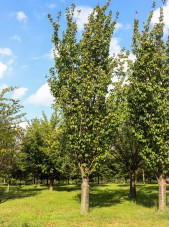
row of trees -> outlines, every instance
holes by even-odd
[[[163,29],[164,31],[163,9],[161,8],[160,13],[159,22],[151,27],[151,21],[153,14],[153,9],[150,13],[147,21],[144,25],[142,33],[140,32],[138,18],[134,22],[134,30],[132,47],[132,51],[136,58],[134,62],[129,62],[129,57],[122,52],[116,57],[110,57],[109,52],[111,38],[114,31],[117,18],[112,21],[112,11],[106,14],[110,1],[103,7],[96,6],[88,19],[88,23],[84,25],[84,29],[81,40],[77,40],[77,25],[74,19],[75,6],[73,5],[66,10],[67,27],[61,38],[59,35],[59,24],[60,14],[55,22],[49,14],[49,18],[53,26],[54,32],[52,40],[55,48],[55,64],[51,71],[51,75],[48,81],[53,95],[57,103],[63,112],[67,138],[68,138],[67,148],[77,161],[80,171],[82,179],[81,202],[81,213],[87,213],[89,202],[89,177],[94,167],[95,161],[104,155],[107,150],[111,150],[113,154],[127,165],[131,174],[131,194],[135,197],[135,172],[142,161],[154,169],[158,169],[159,193],[159,209],[164,211],[166,205],[165,178],[166,166],[168,163],[169,143],[168,145],[169,125],[169,78],[168,74],[169,60],[169,40],[164,38]],[[113,75],[119,76],[119,82],[109,94],[108,91]],[[125,64],[128,64],[128,71],[125,70]],[[123,83],[127,77],[127,84]],[[114,136],[116,132],[118,136]]]
[[[95,174],[110,172],[110,176],[118,173],[125,177],[127,172],[130,176],[130,197],[136,200],[136,170],[146,170],[150,174],[156,174],[159,185],[159,209],[164,212],[166,204],[165,180],[169,156],[169,104],[169,78],[168,74],[169,66],[169,40],[163,36],[164,25],[162,8],[160,12],[159,22],[151,27],[151,19],[153,15],[153,9],[150,13],[142,32],[140,32],[138,19],[134,21],[134,29],[132,51],[136,59],[132,62],[129,57],[129,52],[122,51],[118,56],[109,56],[110,43],[118,15],[112,21],[112,12],[107,13],[110,1],[103,7],[97,5],[90,16],[87,24],[85,24],[81,39],[77,41],[77,26],[74,20],[75,4],[66,9],[67,28],[60,37],[59,14],[55,22],[49,14],[54,31],[53,37],[55,66],[50,70],[51,74],[48,81],[52,93],[55,98],[55,110],[50,120],[43,114],[43,119],[34,119],[29,124],[21,139],[19,139],[20,132],[18,124],[14,123],[20,116],[15,115],[19,110],[18,101],[11,100],[15,109],[8,115],[14,117],[11,122],[9,117],[0,118],[2,124],[1,133],[5,143],[1,144],[0,153],[0,161],[6,163],[3,152],[8,155],[12,148],[12,157],[16,157],[12,163],[16,163],[13,173],[16,177],[31,174],[37,179],[48,179],[52,188],[54,179],[77,177],[77,168],[79,168],[82,180],[81,201],[81,213],[86,214],[89,209],[89,177]],[[2,107],[10,110],[10,106],[5,105],[4,90],[1,96]],[[16,152],[15,142],[20,143],[20,152]],[[10,128],[11,136],[6,136],[5,131]],[[118,77],[118,82],[112,83],[113,76]],[[1,116],[5,116],[2,108]],[[9,150],[5,144],[10,144]],[[5,170],[3,166],[1,173]],[[8,163],[4,165],[10,167]],[[8,141],[9,137],[13,140]]]

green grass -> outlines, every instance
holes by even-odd
[[[36,188],[33,186],[12,187],[9,193],[5,192],[6,187],[0,187],[0,196],[1,200],[0,209],[0,226],[5,227],[50,227],[72,227],[70,226],[79,227],[124,227],[122,226],[144,227],[169,226],[169,209],[167,208],[166,212],[162,214],[158,213],[157,207],[158,189],[157,185],[147,185],[149,186],[138,185],[137,187],[138,195],[136,204],[128,199],[129,185],[105,184],[103,185],[90,185],[90,213],[84,216],[80,215],[79,211],[80,209],[80,186],[72,185],[64,186],[56,186],[54,191],[48,191],[46,187],[41,186],[40,188]]]

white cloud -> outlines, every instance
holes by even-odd
[[[55,55],[58,56],[58,54],[56,50],[54,50],[54,46],[49,52],[43,55],[43,58],[54,59],[54,53],[55,51]]]
[[[15,89],[13,94],[12,97],[14,99],[20,99],[23,95],[24,97],[25,93],[29,90],[26,88],[23,87]]]
[[[43,55],[44,58],[53,59],[54,59],[53,47],[49,52]]]
[[[124,28],[124,25],[121,23],[116,23],[115,28],[116,30]]]
[[[50,106],[53,102],[54,99],[50,92],[50,89],[47,83],[46,83],[40,87],[37,91],[37,92],[31,95],[26,101],[26,103],[37,105],[46,106]]]
[[[110,50],[110,56],[113,56],[113,54],[118,55],[116,54],[120,53],[121,49],[119,42],[119,39],[117,38],[112,38],[110,43],[110,47],[109,52]]]
[[[4,76],[4,72],[5,73],[7,69],[7,65],[2,62],[0,62],[0,79]]]
[[[27,125],[28,127],[28,122],[26,121],[24,121],[19,124],[21,128],[26,129]]]
[[[129,54],[129,59],[133,61],[134,62],[136,60],[136,56],[132,53]]]
[[[0,92],[4,89],[8,87],[6,84],[2,84],[1,86],[0,84]]]
[[[132,25],[128,24],[116,23],[115,27],[115,31],[120,30],[118,29],[128,30],[132,27],[130,26]]]
[[[93,9],[91,7],[85,6],[77,6],[75,12],[74,17],[77,23],[78,30],[81,31],[83,30],[84,26],[84,24],[88,22],[88,16],[92,13]],[[80,10],[80,14],[79,12]]]
[[[10,38],[10,39],[14,40],[18,42],[21,42],[22,41],[20,36],[19,36],[15,34],[15,35]]]
[[[24,12],[23,11],[20,11],[16,12],[16,19],[21,22],[27,22],[28,18]]]
[[[1,57],[0,66],[0,78],[2,78],[7,70],[8,70],[8,71],[12,69],[12,65],[14,62],[14,58],[15,58],[13,54],[11,49],[10,48],[6,48],[6,47],[4,48],[0,48],[0,59]],[[3,63],[2,61],[3,58]]]
[[[164,20],[165,27],[164,28],[164,33],[167,34],[169,29],[169,0],[168,0],[165,6],[163,6]],[[153,25],[154,24],[159,22],[160,10],[160,8],[159,8],[155,10],[154,13],[152,20]]]
[[[50,3],[48,6],[48,8],[53,9],[55,9],[57,5],[54,3]]]
[[[9,48],[0,48],[0,56],[12,56],[13,54],[11,49]]]

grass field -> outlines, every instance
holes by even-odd
[[[54,191],[48,191],[46,187],[41,186],[39,189],[34,186],[22,186],[21,188],[14,185],[9,193],[5,192],[6,188],[2,186],[0,189],[0,196],[1,200],[0,209],[0,226],[5,227],[33,227],[72,227],[70,226],[79,227],[123,227],[123,226],[144,227],[169,226],[169,209],[167,208],[166,212],[162,214],[158,213],[157,207],[158,189],[157,185],[149,185],[145,186],[141,185],[137,185],[137,202],[135,203],[128,199],[128,193],[129,187],[128,185],[106,184],[102,185],[90,185],[90,213],[84,216],[80,215],[80,186],[74,185],[62,185],[55,187]],[[169,198],[169,192],[168,194],[168,200]]]

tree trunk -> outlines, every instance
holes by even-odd
[[[131,170],[130,173],[130,197],[132,200],[136,200],[136,181],[135,174],[135,170]]]
[[[47,187],[49,184],[49,178],[47,176],[46,183]]]
[[[37,182],[37,187],[40,188],[40,179],[38,177]]]
[[[7,188],[7,192],[11,191],[10,190],[10,183],[8,182]]]
[[[54,179],[55,178],[50,178],[50,185],[49,190],[52,191],[53,191]]]
[[[98,172],[98,182],[96,183],[100,184],[100,176]]]
[[[165,178],[164,174],[161,174],[158,180],[159,190],[159,210],[160,212],[164,212],[166,208],[166,185]]]
[[[143,168],[142,173],[143,183],[145,186],[145,172]]]
[[[6,178],[4,178],[4,184],[6,184]]]
[[[87,214],[89,210],[89,178],[82,177],[84,178],[82,178],[81,193],[81,214]]]
[[[36,179],[34,175],[33,179],[33,183],[36,184]]]

